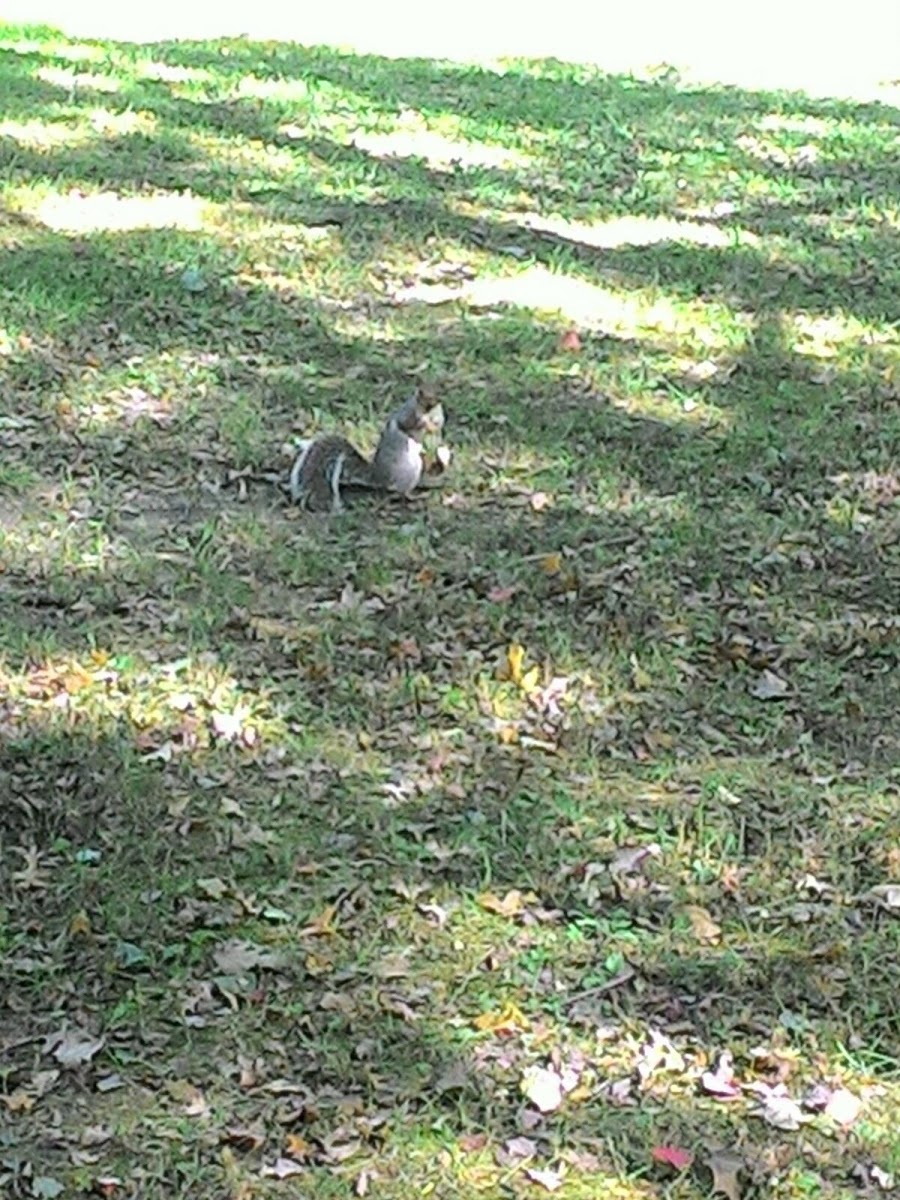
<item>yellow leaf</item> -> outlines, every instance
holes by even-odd
[[[523,693],[530,694],[538,688],[541,671],[539,667],[533,667],[525,671],[525,647],[518,643],[513,643],[507,648],[506,662],[497,670],[497,678],[502,681],[509,681],[516,685]]]
[[[71,695],[76,694],[88,687],[93,683],[93,677],[79,665],[77,663],[71,670],[66,673],[62,680],[63,687],[66,692]]]
[[[319,916],[315,918],[300,931],[301,935],[312,936],[329,936],[335,933],[334,920],[337,911],[336,906],[331,905],[326,907]]]
[[[540,565],[542,570],[549,575],[554,575],[560,572],[562,564],[562,556],[558,551],[544,556],[540,561]]]
[[[510,1002],[506,1004],[502,1010],[482,1013],[473,1021],[474,1027],[483,1032],[490,1032],[507,1035],[529,1029],[529,1021],[518,1007]]]
[[[301,1160],[310,1156],[313,1151],[313,1146],[309,1141],[300,1135],[296,1134],[288,1134],[285,1140],[285,1153],[295,1159]]]
[[[498,736],[501,743],[505,745],[517,744],[519,740],[519,732],[517,727],[511,724],[507,724],[500,727],[498,731]]]
[[[540,667],[533,667],[523,674],[519,681],[519,686],[522,692],[526,694],[530,694],[537,690],[539,685],[540,671]]]
[[[13,1113],[20,1112],[28,1112],[34,1107],[35,1099],[22,1089],[20,1088],[2,1098],[9,1111]]]
[[[285,642],[292,643],[315,640],[320,636],[319,628],[311,625],[301,626],[297,623],[263,616],[251,616],[248,622],[249,628],[258,640],[265,641],[280,639]]]
[[[511,681],[518,686],[521,681],[526,649],[520,644],[514,643],[508,647],[505,668],[501,668],[500,678]]]
[[[478,903],[485,910],[507,917],[515,916],[523,910],[525,898],[519,890],[514,889],[507,892],[502,899],[490,891],[485,892],[478,896]]]
[[[72,917],[69,926],[69,936],[88,935],[92,932],[91,921],[85,912],[81,910]]]
[[[333,970],[334,966],[333,962],[325,956],[310,952],[306,957],[304,961],[304,965],[308,973],[315,977],[321,976],[326,974]]]
[[[690,921],[692,932],[699,942],[716,943],[721,939],[721,928],[714,920],[708,910],[698,905],[686,905],[683,911]]]

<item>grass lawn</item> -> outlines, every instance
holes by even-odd
[[[547,62],[510,62],[504,72],[239,41],[139,46],[74,42],[45,29],[3,27],[0,47],[0,1191],[11,1197],[485,1197],[878,1196],[900,1185],[900,209],[896,110],[775,93],[687,89],[670,70],[642,80]],[[365,447],[417,377],[437,387],[448,415],[449,470],[414,503],[372,502],[333,519],[298,514],[283,498],[287,442],[316,430],[343,432]]]

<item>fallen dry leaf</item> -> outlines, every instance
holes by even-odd
[[[375,973],[379,978],[386,979],[404,978],[410,974],[410,962],[408,956],[401,952],[386,955],[376,964]]]
[[[523,1077],[521,1084],[521,1091],[540,1112],[545,1113],[556,1110],[562,1102],[563,1094],[561,1078],[557,1072],[551,1069],[534,1066],[528,1069]]]
[[[670,1040],[656,1030],[651,1030],[647,1041],[642,1047],[635,1061],[635,1066],[639,1079],[645,1083],[658,1071],[680,1074],[685,1071],[685,1061],[683,1056]]]
[[[610,1081],[602,1086],[601,1093],[612,1104],[616,1106],[632,1105],[636,1102],[634,1097],[635,1087],[634,1081],[630,1076]]]
[[[894,1175],[884,1170],[879,1165],[873,1165],[870,1171],[871,1176],[880,1189],[886,1191],[892,1191],[895,1186],[895,1179]]]
[[[579,1172],[592,1174],[599,1173],[602,1169],[600,1157],[596,1154],[589,1151],[577,1150],[570,1147],[561,1149],[560,1158],[569,1166]]]
[[[239,976],[259,969],[278,970],[285,964],[281,954],[248,942],[237,940],[228,941],[213,953],[213,960],[218,970],[224,975]]]
[[[652,1148],[651,1155],[656,1162],[671,1166],[678,1170],[683,1170],[691,1166],[693,1162],[693,1154],[685,1149],[670,1145],[660,1145]]]
[[[234,1146],[238,1150],[245,1153],[261,1148],[265,1141],[265,1133],[260,1129],[255,1129],[244,1127],[229,1127],[221,1136],[221,1140],[228,1145]]]
[[[483,1032],[492,1032],[501,1035],[507,1035],[527,1030],[530,1026],[527,1018],[518,1007],[510,1002],[505,1005],[503,1009],[498,1011],[494,1010],[481,1014],[475,1018],[473,1023],[475,1028]]]
[[[466,1087],[470,1078],[470,1068],[464,1060],[458,1059],[448,1064],[444,1070],[440,1072],[434,1080],[432,1086],[436,1093],[441,1094],[452,1091],[459,1091]]]
[[[712,1175],[712,1192],[722,1194],[730,1200],[740,1200],[740,1173],[744,1166],[742,1158],[736,1153],[726,1150],[720,1150],[711,1154],[706,1161],[708,1167]]]
[[[763,701],[779,700],[784,698],[789,690],[789,683],[770,670],[765,669],[760,674],[750,690],[752,696]]]
[[[120,1074],[113,1072],[98,1079],[95,1086],[97,1091],[101,1093],[106,1093],[116,1090],[125,1086],[125,1082]]]
[[[352,1137],[347,1137],[343,1130],[338,1130],[330,1137],[323,1140],[323,1155],[326,1161],[333,1164],[339,1164],[356,1155],[362,1148],[362,1142],[360,1138]]]
[[[209,1111],[209,1106],[202,1091],[189,1081],[184,1079],[169,1081],[166,1085],[166,1089],[173,1100],[180,1104],[185,1115],[194,1117],[205,1116]]]
[[[479,905],[486,910],[505,917],[514,917],[524,910],[526,899],[533,903],[538,898],[531,892],[527,898],[517,889],[509,890],[501,899],[493,893],[488,891],[483,893],[477,897]]]
[[[32,1074],[28,1090],[37,1097],[41,1097],[49,1092],[55,1085],[60,1078],[61,1073],[55,1069],[36,1071]]]
[[[832,1094],[824,1108],[824,1114],[832,1119],[838,1124],[844,1127],[851,1125],[858,1117],[862,1108],[862,1102],[860,1098],[846,1088],[838,1088]]]
[[[314,1148],[310,1142],[299,1134],[288,1134],[285,1140],[285,1149],[286,1155],[295,1160],[302,1160],[308,1158],[312,1155]]]
[[[523,1136],[519,1136],[508,1140],[504,1145],[504,1150],[508,1161],[534,1158],[537,1153],[537,1144],[532,1140]]]
[[[437,904],[429,903],[418,904],[418,911],[431,920],[439,928],[443,928],[449,919],[450,913],[447,909]]]
[[[199,891],[209,899],[217,901],[223,899],[227,894],[229,890],[228,886],[224,881],[217,877],[198,879],[196,885]]]
[[[575,328],[569,328],[561,335],[559,343],[560,349],[568,352],[577,353],[582,349],[582,342],[578,332]]]
[[[488,1141],[488,1136],[484,1133],[472,1133],[470,1134],[461,1134],[457,1140],[457,1144],[464,1153],[475,1153],[484,1149]]]
[[[54,1200],[65,1191],[65,1185],[54,1177],[37,1175],[32,1178],[30,1186],[30,1194],[38,1200]]]
[[[124,1181],[119,1177],[108,1175],[96,1177],[93,1182],[93,1189],[97,1194],[107,1197],[113,1197],[119,1189],[124,1186]]]
[[[719,942],[721,935],[721,928],[706,909],[698,905],[686,905],[683,910],[689,919],[693,935],[702,943],[714,944]]]
[[[377,1174],[369,1168],[363,1168],[357,1177],[354,1184],[354,1191],[357,1196],[364,1197],[368,1194],[371,1179],[377,1179]]]
[[[896,912],[900,912],[900,884],[885,884],[873,886],[866,895],[874,899],[885,909]]]
[[[609,864],[608,869],[611,875],[627,875],[641,871],[644,864],[648,858],[657,857],[661,854],[661,848],[656,842],[640,846],[626,846],[618,849]]]
[[[304,966],[308,973],[315,977],[320,977],[331,972],[334,968],[334,961],[326,954],[319,954],[311,952],[304,957]]]
[[[53,1055],[64,1068],[73,1068],[89,1062],[103,1047],[105,1043],[103,1037],[95,1039],[77,1031],[67,1031],[61,1034],[50,1036],[45,1044],[45,1050],[53,1047]]]
[[[565,1169],[561,1167],[557,1170],[546,1168],[526,1168],[524,1173],[526,1177],[550,1192],[555,1192],[563,1185],[565,1177]]]
[[[238,712],[214,711],[211,715],[211,725],[216,735],[224,741],[234,741],[241,737],[243,730],[243,716]]]
[[[69,932],[70,936],[87,936],[91,934],[92,928],[90,920],[87,914],[83,911],[78,911],[72,918],[69,924]]]
[[[796,1131],[808,1118],[803,1113],[799,1104],[790,1097],[783,1083],[772,1086],[761,1082],[749,1086],[759,1097],[761,1102],[753,1114],[761,1117],[772,1127],[785,1131]]]
[[[715,1070],[704,1072],[701,1078],[701,1085],[706,1092],[720,1099],[728,1100],[738,1097],[741,1093],[740,1085],[735,1081],[733,1073],[733,1060],[731,1054],[726,1051],[721,1054]]]
[[[286,1179],[304,1172],[304,1168],[302,1164],[291,1159],[280,1156],[272,1165],[263,1165],[260,1170],[260,1175],[265,1178]]]
[[[507,648],[506,661],[497,669],[497,678],[502,681],[510,681],[527,694],[533,692],[537,688],[540,675],[540,667],[533,667],[526,671],[524,667],[525,659],[525,647],[518,643],[513,643]]]
[[[828,1104],[833,1094],[833,1089],[824,1083],[818,1083],[811,1088],[806,1094],[803,1099],[802,1104],[805,1109],[815,1112],[822,1112]]]
[[[817,898],[821,897],[827,893],[836,891],[831,884],[819,880],[814,875],[807,873],[795,883],[795,890],[801,893],[805,892],[811,894]]]

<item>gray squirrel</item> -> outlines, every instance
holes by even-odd
[[[388,417],[371,460],[367,459],[348,439],[338,435],[322,435],[299,443],[289,482],[291,496],[295,503],[308,510],[338,512],[343,510],[342,491],[356,489],[398,493],[406,497],[417,487],[423,473],[422,438],[428,434],[441,432],[444,422],[443,407],[419,387],[409,398]]]

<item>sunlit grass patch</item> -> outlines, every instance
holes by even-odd
[[[177,228],[196,230],[203,226],[202,203],[189,195],[159,195],[150,197],[132,198],[119,196],[114,193],[98,193],[92,196],[72,195],[46,198],[35,211],[34,216],[41,223],[54,230],[83,234],[87,232],[142,229]]]
[[[87,71],[76,71],[62,67],[46,66],[37,69],[34,77],[72,95],[78,89],[90,92],[111,93],[120,92],[124,82],[115,76]]]
[[[135,78],[176,84],[189,83],[203,83],[212,82],[215,78],[212,72],[203,68],[173,65],[162,61],[138,59],[135,64]]]
[[[43,724],[34,716],[42,712],[50,719],[45,727],[52,730],[55,720],[77,726],[89,721],[98,731],[121,722],[130,729],[138,745],[171,755],[177,751],[173,738],[189,752],[210,746],[210,739],[218,738],[247,747],[257,746],[262,738],[284,732],[266,698],[244,692],[227,670],[208,658],[151,663],[137,655],[96,648],[88,660],[60,659],[41,661],[23,672],[7,663],[3,671],[4,690],[18,725]],[[102,569],[105,564],[100,559],[89,565]]]
[[[5,120],[0,125],[0,137],[11,138],[22,146],[40,151],[48,151],[59,146],[87,140],[91,135],[85,130],[79,130],[67,122],[57,121],[21,121]]]
[[[432,167],[441,170],[471,167],[487,167],[526,166],[528,161],[521,153],[450,139],[426,130],[401,130],[391,134],[356,135],[352,143],[375,157],[396,158],[422,158]]]
[[[593,224],[542,217],[538,214],[526,214],[518,220],[527,228],[557,235],[569,242],[601,248],[648,245],[660,242],[685,242],[702,245],[721,247],[758,244],[759,240],[754,234],[738,229],[724,229],[714,224],[664,218],[624,217]]]

